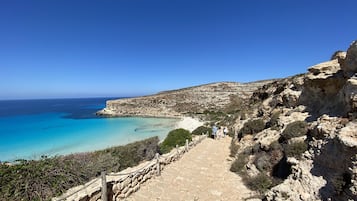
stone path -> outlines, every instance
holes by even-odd
[[[149,180],[141,186],[141,188],[126,199],[128,201],[150,201],[154,200],[167,201],[216,201],[243,200],[253,194],[243,184],[239,176],[229,171],[231,161],[229,161],[229,147],[231,139],[227,137],[219,140],[215,140],[208,138],[204,140],[194,148],[187,153],[178,161],[166,167],[162,172],[161,176]]]

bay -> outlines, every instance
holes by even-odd
[[[12,161],[18,159],[38,159],[43,155],[50,156],[61,155],[80,152],[92,151],[118,145],[122,145],[154,136],[159,136],[160,140],[166,136],[168,132],[174,128],[178,120],[177,119],[128,117],[118,118],[104,118],[96,116],[95,112],[105,106],[105,101],[112,98],[88,98],[84,99],[64,99],[0,101],[0,161]]]

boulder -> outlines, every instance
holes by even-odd
[[[343,61],[346,57],[346,52],[344,51],[337,51],[332,55],[331,60],[333,60],[337,59],[339,61]]]

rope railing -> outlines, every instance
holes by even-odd
[[[56,201],[61,201],[65,200],[69,197],[70,197],[83,190],[87,188],[91,185],[98,181],[99,179],[100,181],[100,178],[96,178],[91,181],[83,185],[81,188],[77,189],[74,191],[70,193],[65,195],[64,197],[54,198],[51,200]]]
[[[99,187],[102,193],[107,192],[106,186],[107,180],[106,176],[115,177],[124,176],[128,176],[130,177],[150,168],[155,167],[156,173],[158,175],[160,175],[161,169],[161,164],[167,164],[162,162],[159,159],[170,160],[169,164],[172,160],[177,160],[180,156],[181,155],[187,152],[192,148],[202,141],[202,140],[206,138],[206,135],[201,134],[203,135],[199,136],[197,140],[192,140],[189,144],[188,140],[186,140],[186,144],[184,146],[178,147],[176,144],[176,152],[170,152],[168,156],[161,155],[158,153],[156,153],[155,158],[150,161],[147,162],[148,164],[140,168],[133,171],[127,172],[110,173],[102,172],[102,176],[94,179],[91,181],[83,185],[82,187],[70,192],[70,193],[62,195],[62,196],[55,198],[51,199],[54,201],[64,201],[78,193],[86,189],[92,185],[100,180],[102,181],[102,183]],[[107,195],[102,195],[102,201],[107,201],[106,198]],[[120,180],[116,181],[111,180],[110,182],[117,182]]]
[[[137,170],[131,172],[125,173],[119,173],[121,172],[117,173],[110,173],[106,175],[109,176],[127,176],[132,175],[138,173],[143,170],[155,165],[154,163],[150,162],[151,163],[147,163],[149,164]]]

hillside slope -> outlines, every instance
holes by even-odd
[[[143,116],[166,117],[176,117],[188,114],[195,114],[213,110],[219,110],[231,102],[230,100],[232,95],[245,99],[249,98],[254,91],[265,84],[272,82],[274,80],[268,80],[264,81],[254,82],[244,84],[235,82],[222,82],[203,85],[176,90],[162,92],[155,95],[132,98],[113,100],[107,101],[106,108],[96,113],[99,115],[108,116]]]

